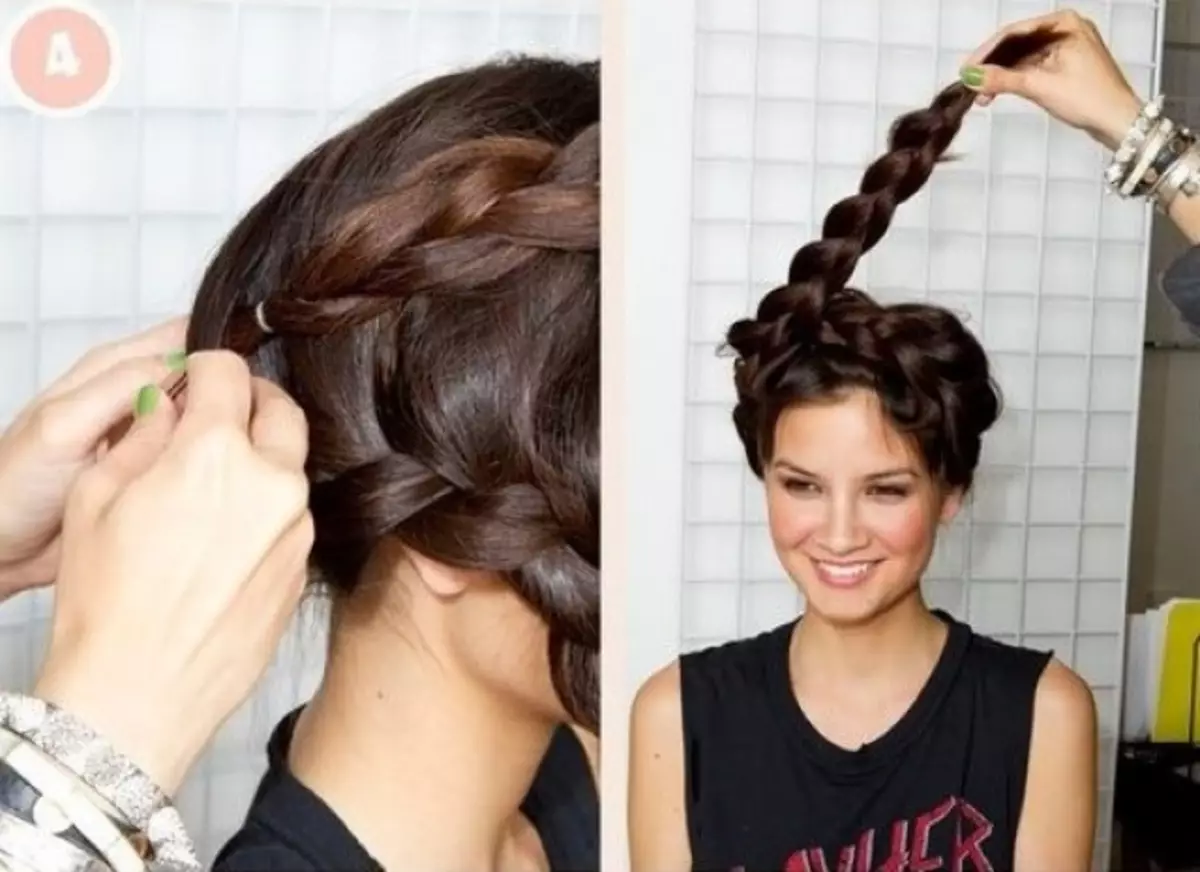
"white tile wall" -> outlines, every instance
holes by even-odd
[[[953,149],[962,159],[938,168],[929,188],[899,211],[892,231],[859,268],[855,281],[883,300],[927,299],[962,312],[993,356],[1008,409],[987,442],[976,497],[959,522],[941,539],[925,585],[930,600],[1002,639],[1053,650],[1090,682],[1102,704],[1101,859],[1106,857],[1126,587],[1134,436],[1138,409],[1148,217],[1144,208],[1102,196],[1100,149],[1015,100],[1001,100],[989,111],[973,111]],[[1054,3],[976,0],[816,0],[804,3],[697,0],[692,236],[681,646],[689,650],[752,633],[791,618],[803,604],[774,557],[764,525],[761,486],[747,470],[729,416],[733,397],[728,359],[713,359],[722,330],[783,278],[790,253],[813,236],[830,204],[856,190],[862,169],[883,150],[888,125],[903,111],[927,104],[938,88],[955,80],[963,56],[1005,22],[1046,12]],[[1098,22],[1140,92],[1152,93],[1159,50],[1157,4],[1151,0],[1071,2]]]
[[[540,50],[596,57],[600,51],[598,0],[144,0],[95,0],[93,5],[112,22],[124,52],[124,78],[106,106],[78,120],[40,120],[18,108],[12,94],[0,89],[0,332],[0,424],[91,345],[187,308],[206,260],[235,219],[290,163],[345,120],[386,100],[421,78],[505,50]],[[318,613],[297,627],[259,691],[225,728],[180,795],[180,807],[208,859],[239,824],[262,766],[265,737],[279,716],[307,694],[319,675],[324,651]],[[28,596],[0,607],[0,687],[27,687],[41,653],[49,603],[43,596]],[[16,5],[0,3],[0,28]]]

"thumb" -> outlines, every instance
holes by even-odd
[[[989,102],[991,98],[1003,94],[1009,94],[1027,98],[1031,96],[1030,70],[1019,70],[984,64],[964,68],[961,75],[962,82]]]
[[[174,356],[133,358],[124,361],[67,390],[63,390],[48,397],[41,407],[44,424],[39,449],[43,455],[52,451],[55,456],[46,460],[81,461],[89,457],[106,438],[111,441],[124,430],[130,411],[130,398],[140,386],[150,383],[161,383],[182,367]]]

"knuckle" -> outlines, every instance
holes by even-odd
[[[142,356],[121,362],[114,367],[114,371],[139,377],[142,381],[159,381],[163,375],[164,365],[163,358]]]
[[[281,480],[277,486],[279,491],[279,497],[283,504],[297,511],[306,510],[309,502],[310,491],[309,482],[303,474],[288,473],[283,475]]]
[[[1064,11],[1064,21],[1075,29],[1093,28],[1095,24],[1087,17],[1075,9],[1069,9]]]
[[[115,356],[117,344],[111,341],[98,344],[88,349],[78,360],[76,366],[82,369],[100,368]]]
[[[194,369],[203,370],[211,369],[220,373],[222,377],[235,378],[245,381],[249,381],[251,377],[248,361],[241,355],[227,349],[209,349],[192,353],[189,362],[189,366]]]
[[[289,442],[296,451],[296,459],[299,466],[303,466],[308,453],[309,439],[309,425],[306,417],[299,409],[292,409],[287,414],[286,422],[281,425],[285,430],[289,438]]]
[[[308,480],[303,474],[282,468],[269,460],[256,456],[253,474],[253,479],[258,482],[255,489],[265,510],[273,514],[284,515],[290,518],[297,517],[308,508],[310,488]]]
[[[307,436],[308,430],[308,420],[300,406],[293,399],[281,394],[268,401],[267,411],[272,420],[278,420],[278,425],[286,430]]]
[[[261,376],[253,376],[252,380],[256,396],[263,408],[274,410],[286,408],[302,415],[303,411],[293,396],[286,391],[283,387],[269,379]]]
[[[113,490],[114,476],[103,463],[88,468],[80,473],[68,497],[68,504],[90,515],[98,508]]]
[[[71,424],[71,409],[63,399],[52,399],[41,404],[32,411],[29,423],[34,438],[37,443],[52,450],[69,447],[72,441]]]

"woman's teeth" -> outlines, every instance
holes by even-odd
[[[819,561],[815,562],[817,573],[825,584],[830,586],[847,588],[856,587],[865,583],[870,577],[873,570],[881,561],[875,560],[850,563],[834,563]]]
[[[853,579],[864,575],[874,566],[874,562],[865,562],[850,564],[836,564],[820,562],[818,564],[822,570],[835,577],[841,579]]]

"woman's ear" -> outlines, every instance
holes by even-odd
[[[948,524],[952,522],[961,509],[965,494],[962,488],[956,488],[943,492],[942,501],[939,517],[941,523]]]
[[[406,557],[421,583],[435,597],[443,600],[456,598],[464,592],[470,580],[468,571],[449,566],[418,553],[410,549],[406,549]]]

